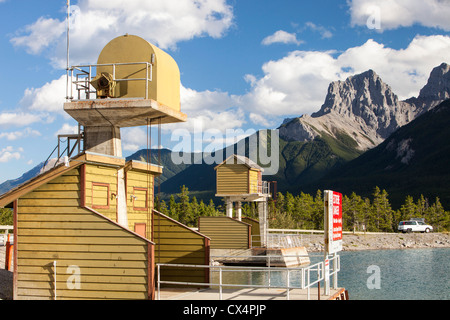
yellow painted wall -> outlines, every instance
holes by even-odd
[[[86,164],[86,170],[85,177],[86,175],[85,190],[85,205],[97,211],[113,221],[117,221],[117,201],[116,197],[117,193],[117,168],[91,164]]]
[[[153,66],[153,79],[149,86],[149,99],[152,99],[175,110],[180,111],[180,74],[178,66],[172,57],[165,52],[140,37],[132,35],[124,35],[111,40],[103,49],[98,58],[98,64],[141,62],[151,62],[151,56],[155,53],[155,62]],[[145,95],[145,81],[128,81],[118,83],[116,89],[116,97],[121,98],[143,98]],[[134,66],[121,66],[116,68],[116,79],[145,78],[146,72],[144,65],[136,65]],[[113,73],[112,67],[99,67],[96,73],[106,72]]]
[[[242,221],[246,223],[251,225],[251,237],[252,241],[251,246],[254,247],[261,247],[261,243],[260,228],[259,221],[248,217],[242,217]]]
[[[233,164],[231,165],[222,165],[216,169],[217,194],[249,194],[249,169],[247,166],[239,164]]]
[[[249,172],[249,184],[250,192],[251,194],[258,193],[258,176],[259,171],[252,169]]]
[[[153,208],[154,186],[154,176],[146,172],[130,170],[126,172],[127,204],[128,222],[130,230],[136,231],[136,224],[145,223],[147,232],[146,237],[151,240],[151,216]],[[133,197],[131,197],[136,195],[137,199]]]
[[[155,259],[156,263],[186,264],[198,265],[209,265],[209,239],[203,235],[190,229],[178,222],[154,210],[154,221],[153,240],[155,243]],[[173,281],[193,282],[202,283],[208,281],[209,269],[181,268],[180,269],[163,267],[161,272],[162,280]]]
[[[85,208],[80,207],[80,169],[76,168],[27,194],[18,199],[15,247],[17,254],[17,265],[15,299],[54,299],[54,271],[53,262],[56,261],[56,289],[57,299],[149,299],[149,275],[151,280],[153,276],[152,260],[153,246],[150,242],[128,231],[105,217]]]
[[[211,239],[211,249],[246,249],[250,248],[249,237],[250,237],[251,229],[249,224],[227,217],[199,217],[199,232],[207,236]]]

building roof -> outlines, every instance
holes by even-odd
[[[84,152],[69,160],[67,166],[63,163],[59,163],[52,168],[43,171],[38,175],[32,178],[18,186],[1,195],[0,196],[0,207],[5,207],[10,205],[15,200],[39,187],[44,184],[53,180],[67,172],[87,163],[93,163],[116,167],[118,168],[123,167],[131,169],[147,171],[157,175],[162,173],[162,168],[152,164],[148,165],[144,165],[144,163],[137,161],[130,161],[126,162],[124,158],[87,152]]]
[[[229,157],[224,161],[220,164],[215,167],[214,169],[216,169],[224,165],[231,165],[242,164],[247,166],[248,168],[263,171],[265,170],[256,163],[250,159],[244,156],[240,155],[233,154],[233,155]]]

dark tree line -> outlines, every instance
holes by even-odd
[[[353,192],[350,196],[343,195],[343,227],[345,231],[395,232],[400,221],[415,218],[424,218],[427,223],[432,225],[435,231],[450,231],[450,211],[445,211],[438,198],[432,203],[426,198],[422,196],[415,200],[411,196],[407,196],[403,205],[397,210],[392,209],[386,190],[375,187],[371,199],[362,197]],[[324,210],[324,204],[322,191],[318,190],[314,196],[309,194],[301,193],[295,196],[289,192],[277,194],[277,200],[269,199],[269,228],[300,229],[308,229],[323,230]],[[189,196],[188,188],[182,185],[180,193],[171,196],[168,203],[156,200],[156,209],[161,212],[189,226],[196,226],[199,216],[215,216],[224,215],[224,204],[216,205],[211,198],[208,204]],[[256,203],[242,203],[242,215],[257,219],[258,215]]]

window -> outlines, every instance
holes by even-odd
[[[133,189],[133,193],[132,197],[133,201],[133,209],[136,210],[147,210],[148,208],[148,193],[146,188],[142,188],[134,187]]]
[[[92,208],[95,209],[109,209],[109,184],[99,183],[93,182],[92,185]]]
[[[134,232],[145,238],[146,238],[146,223],[135,223],[134,228]]]

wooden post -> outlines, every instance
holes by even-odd
[[[11,261],[12,263],[11,257],[13,250],[13,245],[11,245],[10,240],[10,234],[8,234],[7,237],[6,247],[5,260],[5,268],[7,271],[11,271]]]

